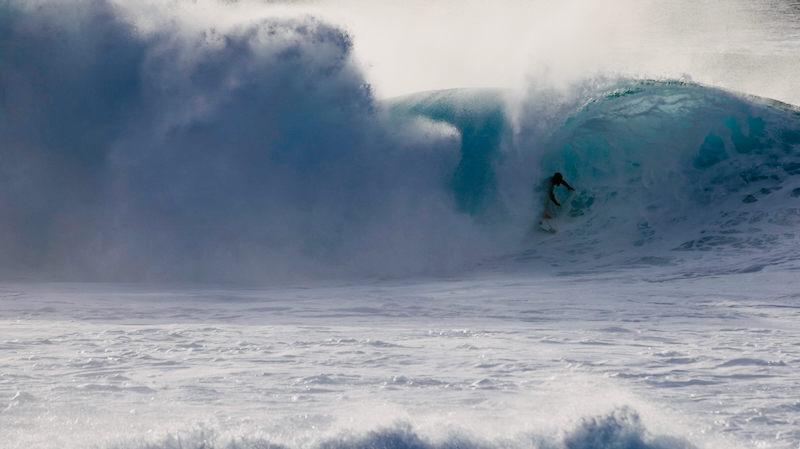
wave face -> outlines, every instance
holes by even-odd
[[[796,253],[794,229],[798,224],[800,185],[800,115],[796,109],[785,104],[741,96],[716,89],[679,82],[633,82],[593,95],[548,138],[541,162],[544,172],[562,171],[566,178],[580,187],[576,194],[565,198],[564,219],[577,241],[585,242],[587,251],[598,239],[607,243],[604,250],[649,247],[653,250],[724,251],[745,255],[749,250],[787,248],[784,243],[792,242],[790,253]],[[521,140],[530,142],[538,135],[534,129],[520,131]]]
[[[769,259],[773,262],[796,258],[795,228],[800,224],[800,143],[800,112],[788,105],[680,81],[596,80],[563,90],[532,88],[516,107],[505,99],[505,111],[517,109],[512,119],[502,126],[493,124],[503,93],[491,91],[447,91],[407,96],[390,102],[392,111],[448,121],[463,134],[460,167],[482,167],[469,184],[473,191],[452,183],[454,197],[474,198],[479,191],[482,207],[468,209],[478,219],[487,213],[522,228],[536,222],[546,193],[536,186],[553,173],[560,171],[577,190],[572,193],[563,188],[554,191],[563,204],[555,221],[564,237],[544,245],[550,252],[587,255],[573,262],[606,259],[614,253],[623,253],[623,258],[641,260],[642,252],[668,262],[683,250],[744,255],[756,250],[777,250],[785,254]],[[481,139],[471,137],[472,129],[481,129]],[[534,235],[533,241],[548,239]]]
[[[559,222],[568,241],[552,249],[575,248],[601,258],[618,248],[663,250],[754,249],[779,245],[799,222],[800,116],[787,106],[692,84],[617,80],[587,83],[562,91],[531,86],[527,94],[481,89],[430,92],[377,102],[352,55],[352,40],[345,32],[313,17],[259,19],[211,28],[192,26],[177,18],[146,32],[123,7],[105,2],[58,3],[6,2],[0,8],[0,102],[0,161],[3,186],[0,195],[0,265],[5,277],[36,276],[65,279],[168,280],[268,280],[321,276],[381,276],[453,271],[496,254],[520,251],[541,236],[526,237],[542,201],[532,187],[557,170],[578,190],[566,199]]]

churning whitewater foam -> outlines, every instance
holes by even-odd
[[[596,79],[557,88],[532,84],[526,92],[474,89],[430,92],[378,102],[354,59],[352,39],[346,32],[312,16],[237,21],[203,29],[178,18],[150,28],[138,23],[132,9],[102,1],[76,3],[11,1],[0,6],[0,140],[3,188],[0,194],[0,265],[6,277],[149,280],[269,280],[316,276],[376,276],[441,272],[466,267],[488,256],[521,250],[541,203],[531,188],[552,172],[561,170],[578,191],[566,200],[561,220],[565,235],[591,236],[584,246],[602,258],[613,247],[694,250],[714,243],[737,249],[763,246],[800,221],[797,205],[800,167],[800,116],[793,107],[681,81]],[[745,234],[716,239],[702,225],[732,214],[748,223],[770,223],[771,229],[727,228]]]

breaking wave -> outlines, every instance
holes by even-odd
[[[622,408],[603,416],[585,418],[571,430],[557,435],[521,434],[498,441],[487,441],[468,435],[452,435],[442,441],[434,441],[419,435],[409,424],[398,424],[391,428],[381,429],[361,434],[344,434],[319,441],[311,446],[316,449],[491,449],[499,448],[512,449],[692,449],[697,447],[682,438],[652,435],[645,429],[637,413],[629,408]],[[208,429],[198,429],[185,435],[171,435],[152,443],[135,442],[110,445],[110,449],[193,449],[197,448],[214,449],[288,449],[285,445],[273,443],[268,437],[258,438],[225,438]]]
[[[528,235],[542,202],[532,187],[557,170],[578,190],[565,200],[560,223],[565,235],[602,258],[611,247],[689,250],[759,248],[782,242],[789,228],[800,226],[800,114],[790,106],[685,82],[593,79],[565,90],[532,84],[526,93],[486,89],[436,91],[378,102],[360,71],[349,34],[314,17],[264,18],[205,28],[176,17],[151,30],[139,24],[135,13],[103,0],[73,3],[10,1],[0,5],[0,261],[3,278],[37,277],[83,280],[282,280],[320,276],[376,276],[450,272],[491,256],[519,250],[540,237]]]

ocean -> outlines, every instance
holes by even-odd
[[[800,120],[800,3],[789,1],[628,2],[267,1],[7,0],[0,10],[0,448],[197,449],[583,449],[800,448]],[[573,189],[555,186],[550,219],[542,219],[550,177],[558,171]]]

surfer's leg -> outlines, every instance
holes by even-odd
[[[549,198],[545,198],[542,218],[547,219],[551,219],[553,218],[549,210],[550,200]]]

